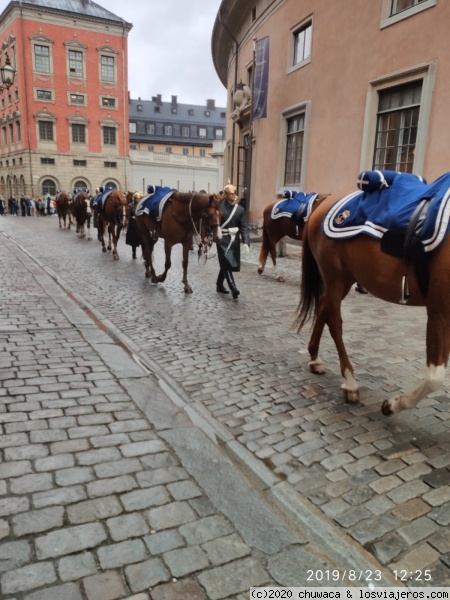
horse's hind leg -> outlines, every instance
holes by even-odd
[[[334,284],[334,286],[331,290],[325,291],[325,296],[324,301],[327,305],[328,317],[327,321],[330,333],[336,346],[339,358],[341,371],[344,381],[341,387],[347,400],[351,402],[359,401],[359,387],[354,377],[354,373],[352,365],[347,354],[343,339],[343,332],[341,310],[341,302],[348,292],[349,287],[344,294],[343,289],[338,284]]]
[[[258,272],[261,275],[264,271],[266,263],[270,245],[269,236],[267,230],[267,225],[265,222],[263,225],[263,236],[260,253],[259,257],[259,261]]]
[[[324,374],[326,371],[322,361],[319,356],[319,347],[324,328],[328,318],[328,315],[326,303],[322,300],[320,304],[317,316],[314,323],[311,337],[308,346],[308,350],[310,357],[309,367],[312,373],[317,374]]]
[[[91,222],[91,218],[89,217],[86,222],[87,232],[87,241],[91,241],[92,240],[91,233],[91,226],[90,228]]]
[[[445,378],[446,371],[450,349],[450,310],[442,310],[442,307],[436,307],[432,308],[428,307],[428,317],[426,337],[427,357],[427,365],[425,377],[419,384],[409,392],[401,394],[391,399],[385,400],[382,406],[382,411],[384,415],[391,415],[399,412],[404,409],[414,408],[418,402],[432,392],[437,391],[441,386]]]

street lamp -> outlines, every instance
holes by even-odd
[[[5,58],[5,63],[0,69],[1,84],[0,87],[0,93],[3,93],[4,89],[8,90],[14,82],[16,71],[12,65],[9,58],[8,53],[6,53]]]

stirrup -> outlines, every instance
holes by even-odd
[[[399,302],[399,303],[403,305],[407,304],[410,294],[409,286],[408,281],[406,276],[402,276],[401,292],[401,296]]]

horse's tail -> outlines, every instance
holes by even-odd
[[[266,212],[268,211],[265,208],[263,218],[263,225],[262,230],[263,228],[262,242],[260,254],[260,260],[266,258],[269,254],[271,245],[270,242],[270,236],[268,230],[268,221]]]
[[[316,261],[312,253],[308,240],[307,228],[305,228],[302,244],[302,267],[301,290],[301,296],[296,315],[296,322],[298,333],[313,314],[314,320],[317,316],[319,301],[323,293],[323,281]]]

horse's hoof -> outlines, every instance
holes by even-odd
[[[347,402],[354,403],[359,402],[360,399],[359,390],[348,390],[344,389],[344,395]]]
[[[259,276],[260,275],[263,273],[264,269],[261,267],[259,267],[257,273],[258,271]]]
[[[106,251],[106,248],[102,248],[102,252],[106,253],[107,249]]]
[[[394,412],[391,406],[391,402],[389,400],[385,400],[382,405],[382,406],[381,410],[383,415],[388,416],[390,416],[394,414]]]
[[[190,294],[194,292],[193,291],[191,287],[189,286],[187,287],[185,287],[184,290],[186,294]]]
[[[314,374],[318,375],[322,375],[325,374],[326,370],[323,364],[321,363],[310,363],[309,365],[310,371]]]
[[[285,278],[281,275],[280,275],[276,277],[276,281],[279,282],[285,282]]]

